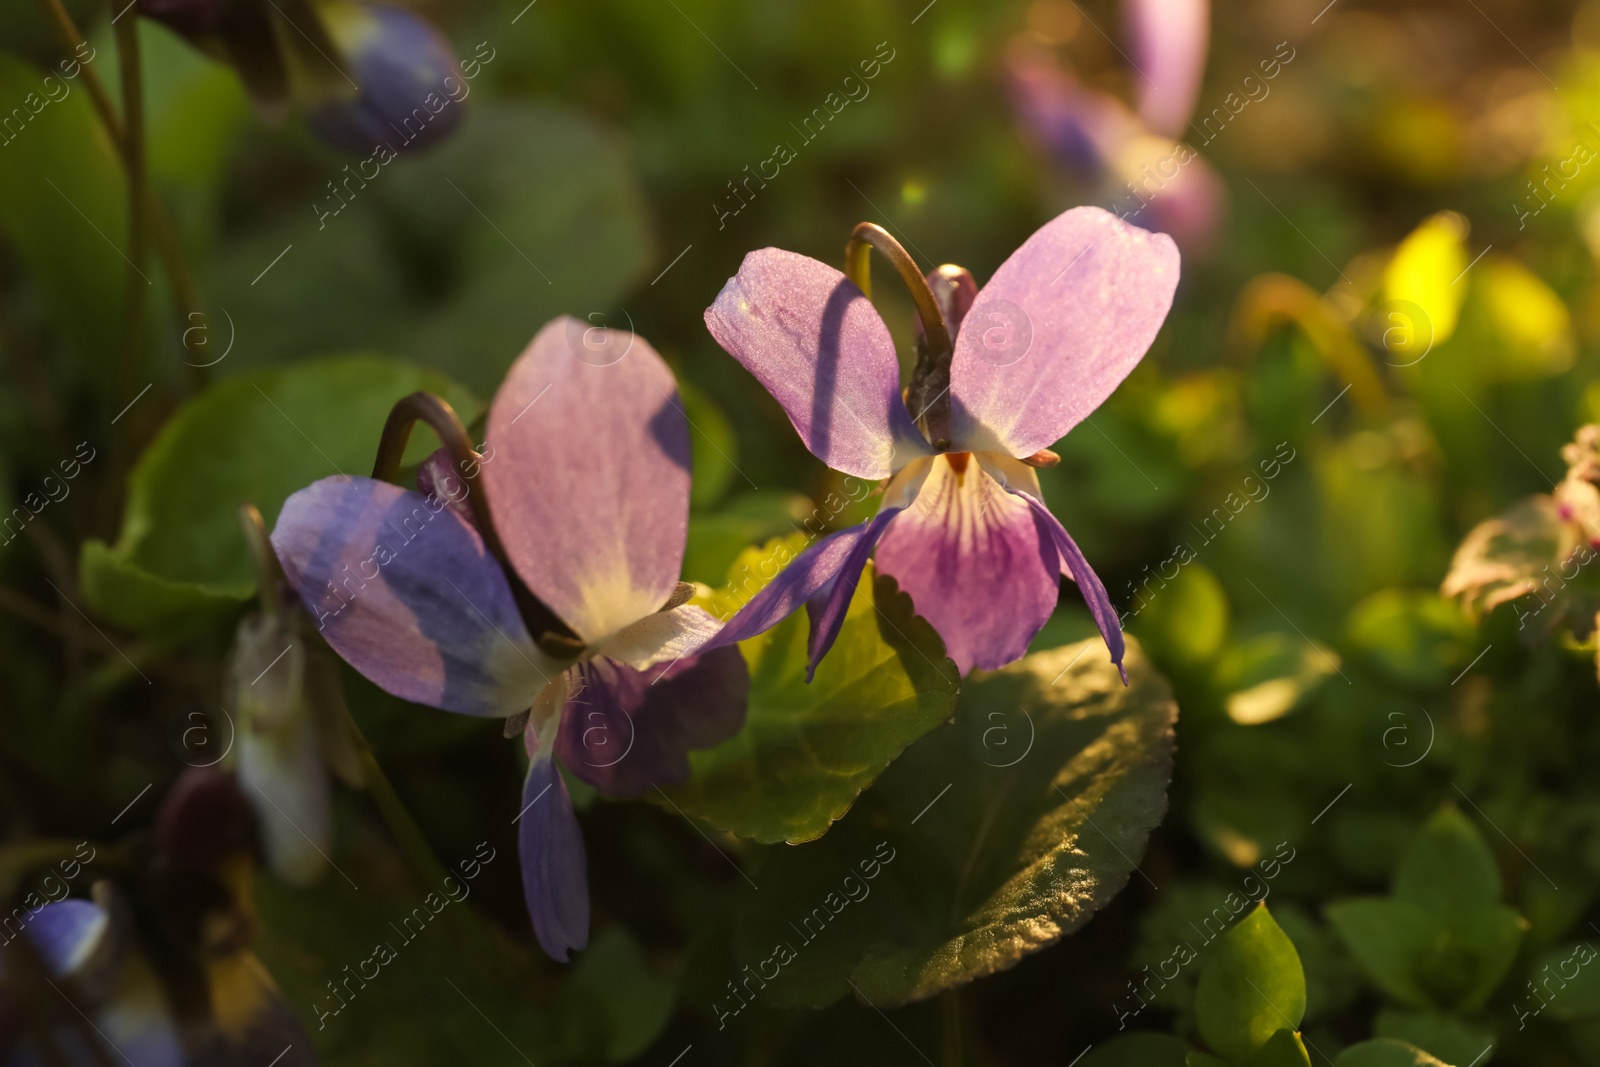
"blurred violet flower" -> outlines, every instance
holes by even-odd
[[[144,956],[133,949],[126,929],[119,929],[109,909],[86,899],[68,899],[43,905],[32,917],[24,932],[51,982],[72,992],[72,1004],[83,1012],[92,1029],[76,1025],[76,1017],[59,1020],[42,1034],[71,1067],[88,1067],[111,1061],[112,1052],[93,1037],[95,1033],[128,1061],[143,1067],[185,1067],[187,1062],[177,1028],[160,984]],[[0,1061],[8,1067],[43,1067],[54,1062],[32,1038],[25,1038],[11,1051],[0,1045]],[[7,986],[28,981],[25,974],[9,956],[0,959],[0,978]],[[0,1010],[16,995],[0,985]],[[55,997],[46,987],[41,993]]]
[[[830,535],[808,549],[732,618],[711,644],[721,646],[759,634],[805,604],[811,621],[809,660],[812,671],[833,643],[869,554],[913,599],[917,612],[933,624],[960,670],[997,668],[1020,658],[1056,606],[1061,573],[1075,579],[1119,668],[1124,648],[1116,611],[1094,571],[1044,502],[1031,462],[1097,408],[1142,358],[1166,317],[1179,276],[1179,255],[1170,238],[1131,227],[1100,208],[1079,207],[1048,222],[1004,262],[981,292],[960,268],[941,268],[930,279],[955,345],[948,376],[949,440],[927,436],[902,400],[897,359],[888,329],[861,290],[836,269],[801,255],[771,248],[751,252],[704,315],[711,334],[780,402],[808,449],[832,468],[865,479],[887,478],[882,508],[871,521]],[[913,381],[908,397],[921,397],[921,383]],[[942,396],[912,405],[930,409]]]
[[[1225,206],[1225,188],[1213,168],[1190,146],[1174,139],[1190,121],[1202,80],[1208,40],[1209,5],[1207,0],[1126,0],[1124,10],[1138,95],[1136,113],[1112,94],[1085,86],[1049,52],[1028,41],[1017,41],[1007,55],[1007,82],[1020,125],[1045,152],[1076,176],[1093,184],[1120,218],[1153,231],[1169,233],[1189,252],[1204,252],[1213,245]]]
[[[374,4],[339,4],[325,9],[326,27],[347,62],[347,72],[360,88],[354,99],[336,98],[321,104],[307,118],[312,130],[332,147],[353,155],[368,156],[382,143],[400,151],[426,148],[448,135],[460,121],[466,86],[450,43],[431,23],[404,8]]]
[[[633,795],[689,777],[688,752],[730,738],[743,723],[749,674],[737,648],[702,649],[719,625],[705,610],[685,603],[692,588],[678,581],[686,541],[690,475],[688,428],[671,371],[643,339],[562,318],[544,327],[512,367],[490,410],[487,437],[491,452],[477,474],[511,569],[528,590],[576,634],[576,639],[529,633],[512,581],[460,504],[469,490],[459,477],[432,460],[419,479],[431,496],[370,478],[328,477],[288,498],[271,537],[286,574],[333,649],[375,684],[404,699],[478,717],[530,715],[521,730],[530,760],[518,822],[525,898],[541,946],[558,961],[586,945],[589,913],[585,856],[577,820],[555,757],[575,776],[611,795]]]

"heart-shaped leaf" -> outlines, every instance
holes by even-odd
[[[906,746],[951,718],[960,675],[931,626],[914,614],[910,601],[887,576],[873,579],[870,566],[858,587],[838,639],[809,684],[805,682],[808,619],[799,612],[774,629],[740,644],[752,675],[746,725],[737,736],[717,748],[692,754],[693,778],[666,793],[676,808],[724,830],[765,843],[810,841],[822,835]],[[730,586],[702,603],[717,617],[727,618],[768,578],[803,548],[803,538],[796,536],[746,551],[734,565]]]
[[[1297,951],[1272,916],[1264,903],[1229,929],[1201,970],[1194,1003],[1200,1031],[1209,1048],[1237,1064],[1252,1063],[1278,1031],[1297,1029],[1304,1015],[1306,1000],[1305,978]]]
[[[778,1005],[821,1005],[851,992],[879,1008],[921,999],[1011,966],[1081,926],[1127,883],[1150,831],[1165,813],[1176,712],[1168,687],[1136,643],[1130,641],[1126,689],[1097,639],[1034,654],[1002,670],[972,676],[962,693],[954,726],[927,735],[895,762],[822,842],[766,852],[738,927],[737,950],[766,981],[759,995]],[[996,744],[1001,729],[1013,735],[1014,743]],[[742,1010],[732,1001],[718,1010]]]
[[[476,415],[480,403],[443,376],[377,356],[345,356],[223,380],[184,406],[165,426],[132,470],[120,537],[114,546],[87,541],[79,566],[84,595],[101,616],[133,630],[168,625],[185,613],[224,610],[251,596],[255,583],[236,510],[246,500],[260,508],[269,529],[287,495],[329,474],[369,474],[383,425],[394,402],[415,390],[429,390],[444,396],[468,421]],[[426,429],[414,433],[407,460],[418,463],[437,443]]]

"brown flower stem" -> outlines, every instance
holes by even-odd
[[[200,310],[192,275],[163,204],[146,182],[141,180],[142,192],[137,202],[142,206],[145,225],[154,244],[170,286],[174,312],[180,333],[190,325],[189,314]],[[129,141],[111,98],[104,85],[89,63],[82,63],[80,75],[87,88],[92,104],[116,147],[132,185],[134,166],[128,155]],[[60,44],[72,52],[86,40],[60,0],[39,0]],[[184,360],[191,389],[198,389],[206,383],[206,370]],[[129,17],[130,33],[136,19]]]
[[[144,109],[141,62],[136,19],[130,18],[114,26],[126,117],[123,128],[122,153],[126,165],[129,203],[129,268],[123,326],[122,348],[116,380],[118,396],[132,395],[139,387],[138,382],[142,368],[145,324],[145,289],[150,283],[142,268],[145,261],[146,228],[145,193],[147,181],[144,144]]]
[[[855,227],[846,246],[846,274],[870,300],[870,252],[875,248],[893,265],[912,297],[922,326],[925,348],[918,361],[941,371],[946,380],[953,350],[949,332],[938,302],[924,274],[901,244],[883,228],[863,221]],[[941,450],[949,447],[950,404],[947,389],[942,389],[924,412],[918,414],[934,447]]]

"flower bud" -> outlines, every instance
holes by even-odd
[[[460,120],[464,83],[453,51],[444,36],[428,22],[403,8],[362,4],[347,4],[325,10],[326,27],[344,56],[346,73],[360,86],[357,97],[323,103],[308,117],[312,130],[333,148],[358,156],[370,156],[381,143],[399,152],[429,146],[446,136]]]

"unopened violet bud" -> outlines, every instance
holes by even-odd
[[[417,15],[400,7],[347,3],[325,10],[326,27],[344,56],[346,72],[359,88],[357,96],[323,103],[307,118],[313,131],[333,148],[358,156],[371,156],[380,144],[400,152],[427,147],[445,137],[459,121],[466,86],[451,46],[437,29]]]

